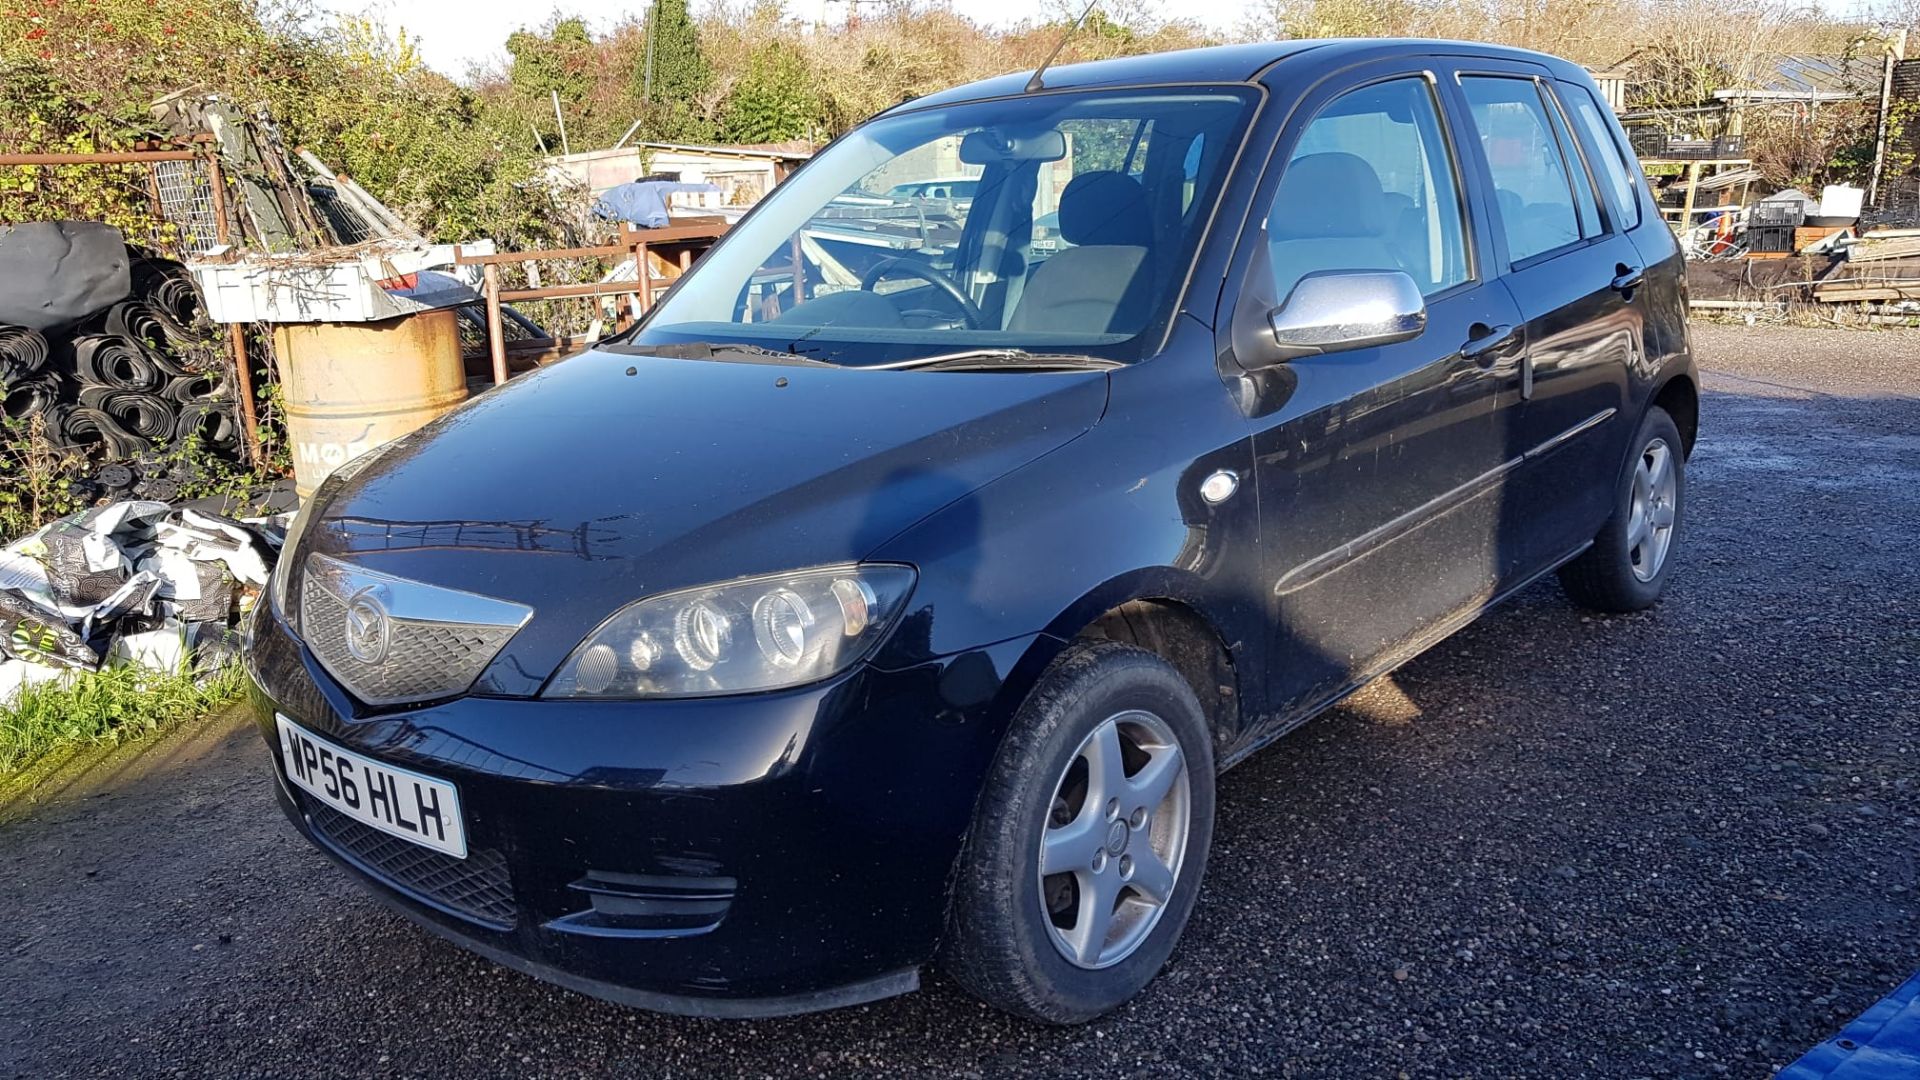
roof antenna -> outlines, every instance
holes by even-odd
[[[1090,0],[1078,17],[1062,34],[1044,61],[1035,71],[1025,86],[1025,92],[1032,93],[1043,89],[1042,76],[1057,57],[1066,43],[1088,16],[1099,0]]]

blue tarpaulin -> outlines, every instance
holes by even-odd
[[[720,189],[711,183],[692,183],[669,181],[634,181],[606,190],[592,209],[595,216],[607,220],[631,222],[646,228],[661,228],[670,224],[666,196],[682,192],[700,192],[717,193]]]
[[[1835,1036],[1823,1042],[1777,1074],[1777,1080],[1913,1080],[1920,1075],[1920,974],[1916,974],[1900,987],[1861,1014]]]

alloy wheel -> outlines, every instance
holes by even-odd
[[[1656,438],[1645,447],[1636,465],[1630,501],[1627,536],[1628,555],[1633,572],[1640,581],[1650,582],[1659,574],[1670,548],[1677,515],[1677,466],[1671,449],[1663,439]]]
[[[1168,723],[1152,713],[1132,709],[1104,720],[1085,738],[1057,780],[1041,842],[1038,869],[1043,915],[1055,948],[1071,963],[1086,970],[1109,967],[1131,956],[1150,935],[1173,895],[1190,837],[1191,793],[1185,757]]]

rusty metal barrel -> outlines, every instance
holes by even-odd
[[[273,331],[298,495],[304,500],[335,467],[415,430],[467,399],[456,311],[443,308],[376,322],[278,324]]]

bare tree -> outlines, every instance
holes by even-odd
[[[1712,100],[1716,91],[1757,85],[1784,54],[1814,51],[1822,22],[1819,9],[1789,0],[1668,0],[1649,9],[1643,32],[1644,43],[1631,57],[1634,91],[1642,104],[1657,107],[1685,106]]]

